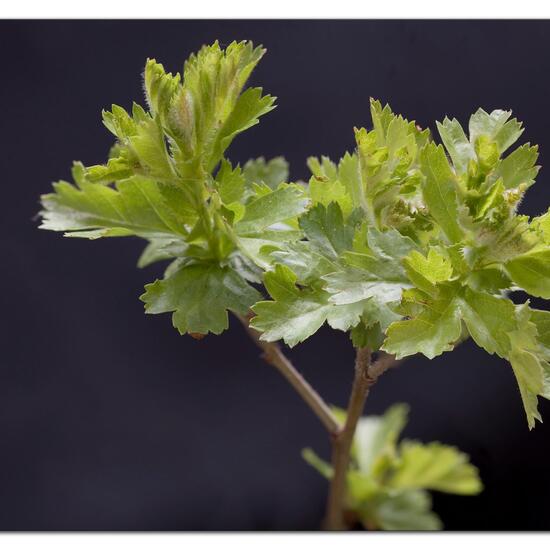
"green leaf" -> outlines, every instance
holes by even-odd
[[[530,309],[530,315],[529,322],[535,325],[537,334],[536,339],[538,344],[534,350],[533,345],[533,341],[531,338],[531,350],[535,352],[543,371],[543,390],[541,394],[545,399],[550,399],[550,312],[534,309]],[[532,335],[532,327],[529,326]]]
[[[515,374],[530,429],[535,426],[535,420],[542,421],[537,406],[537,395],[544,393],[544,381],[545,375],[543,363],[539,356],[539,345],[537,339],[537,325],[531,321],[531,312],[526,303],[516,308],[518,326],[517,330],[509,333],[511,347],[508,358]]]
[[[231,205],[232,203],[239,202],[243,197],[245,189],[245,178],[240,167],[232,168],[231,164],[228,160],[223,159],[215,180],[222,202],[226,205]]]
[[[119,139],[115,152],[118,156],[110,159],[106,167],[94,166],[89,168],[89,177],[91,181],[116,181],[134,174],[138,174],[173,183],[177,175],[173,161],[167,150],[165,136],[160,114],[153,116],[145,112],[142,107],[134,102],[131,116],[121,107],[113,104],[111,112],[103,111],[103,121],[106,127]]]
[[[159,119],[149,118],[139,123],[136,128],[137,130],[136,135],[130,137],[129,142],[136,155],[140,161],[148,176],[156,177],[169,180],[175,176],[175,171],[172,164],[172,160],[169,156],[166,147],[164,134]]]
[[[110,183],[129,178],[133,175],[133,171],[128,159],[123,156],[110,158],[105,165],[96,165],[85,168],[85,176],[88,181],[92,183]]]
[[[351,329],[350,336],[354,348],[368,347],[374,351],[378,351],[383,343],[384,337],[382,325],[386,325],[385,329],[392,322],[399,319],[401,316],[395,315],[387,321],[376,321],[377,315],[370,317],[368,313],[362,315],[360,323]],[[388,307],[388,313],[393,313]],[[373,301],[369,299],[368,304],[372,303]],[[367,311],[370,308],[366,307]]]
[[[282,249],[271,251],[270,255],[274,262],[287,266],[295,273],[300,283],[308,285],[313,283],[317,283],[321,277],[338,269],[337,263],[322,254],[307,241],[288,242]]]
[[[296,286],[297,277],[289,268],[283,265],[276,265],[275,270],[265,273],[264,284],[274,301],[262,301],[255,304],[252,309],[256,314],[249,325],[263,333],[260,339],[268,341],[284,340],[286,344],[292,347],[315,333],[326,321],[333,328],[346,331],[359,322],[363,309],[363,304],[359,303],[346,306],[336,306],[328,301],[329,294],[322,290],[310,289],[301,289]]]
[[[454,447],[435,442],[426,445],[412,441],[406,441],[400,444],[400,457],[399,464],[389,480],[389,486],[398,489],[428,489],[457,494],[466,495],[477,494],[482,490],[482,486],[477,469],[469,463],[469,457]]]
[[[209,170],[213,169],[222,157],[225,151],[237,135],[252,127],[259,123],[259,118],[273,110],[275,107],[274,103],[276,98],[268,95],[262,96],[263,88],[249,88],[239,97],[232,112],[219,132],[216,139],[213,144],[212,150],[207,166]]]
[[[331,301],[338,304],[349,304],[369,298],[375,298],[384,304],[398,301],[401,296],[402,289],[410,286],[404,270],[400,264],[401,259],[417,247],[415,243],[409,238],[392,229],[384,232],[369,227],[367,234],[368,253],[347,252],[341,255],[348,267],[324,276],[326,290],[332,294]]]
[[[516,119],[509,120],[512,111],[495,110],[489,113],[480,108],[471,116],[469,124],[470,142],[475,143],[481,137],[486,136],[497,144],[499,152],[503,153],[520,137],[523,132],[521,125]]]
[[[500,269],[496,268],[488,268],[486,269],[477,270],[467,274],[467,283],[473,290],[484,291],[490,293],[498,293],[503,290],[509,289],[512,285],[512,283],[508,276]]]
[[[524,144],[498,163],[495,169],[494,179],[502,178],[506,189],[516,188],[522,184],[528,188],[534,181],[539,171],[540,167],[535,165],[538,157],[538,146],[531,147],[529,144]]]
[[[542,250],[537,250],[520,255],[506,262],[505,269],[515,284],[522,288],[531,295],[547,299],[550,299],[550,249],[547,248]]]
[[[387,498],[387,493],[381,485],[372,476],[363,474],[361,471],[349,468],[346,477],[346,496],[348,509],[355,511],[363,520],[367,518],[366,510],[372,511],[376,505],[380,503],[381,499]],[[374,523],[370,523],[370,527],[375,528]]]
[[[147,59],[144,74],[144,84],[147,101],[152,114],[159,114],[164,123],[172,100],[174,96],[180,88],[180,83],[181,77],[179,73],[174,74],[166,73],[162,64],[158,63],[153,59]]]
[[[350,268],[350,269],[338,271],[323,276],[322,279],[326,282],[325,289],[331,294],[330,301],[335,304],[342,305],[353,304],[368,299],[373,299],[382,305],[398,302],[401,298],[402,290],[410,285],[406,282],[386,280],[381,279],[375,274],[358,269]]]
[[[307,165],[314,177],[322,181],[334,181],[338,179],[339,171],[337,165],[326,156],[322,156],[320,159],[316,157],[309,157],[307,160]]]
[[[331,203],[326,207],[319,204],[311,209],[300,218],[300,226],[308,240],[320,253],[333,260],[337,259],[342,252],[351,249],[354,235],[354,228],[352,224],[345,224],[343,214],[340,206],[336,203]]]
[[[534,323],[536,327],[537,331],[537,337],[539,344],[547,349],[546,355],[550,355],[550,312],[536,309],[530,309],[530,322]]]
[[[370,474],[377,460],[387,455],[393,456],[396,450],[397,441],[408,420],[409,407],[405,404],[396,404],[391,407],[381,416],[369,416],[363,417],[359,420],[356,432],[354,438],[354,452],[360,471],[366,474]]]
[[[387,103],[383,108],[380,101],[370,98],[370,106],[371,116],[377,140],[379,146],[382,146],[386,144],[386,137],[390,125],[395,117],[389,105]]]
[[[361,203],[361,199],[357,197],[356,181],[350,181],[350,176],[356,180],[358,173],[351,175],[349,172],[349,165],[351,158],[348,153],[340,162],[338,167],[326,157],[321,157],[321,160],[314,157],[310,157],[307,162],[310,169],[313,175],[310,179],[308,188],[310,197],[313,205],[322,205],[328,207],[329,204],[333,202],[339,205],[345,217],[353,210],[354,206],[359,207]],[[358,164],[355,169],[358,170]]]
[[[113,104],[111,107],[111,111],[103,110],[102,113],[102,118],[104,126],[114,135],[118,138],[120,142],[124,142],[129,136],[135,135],[137,122],[129,114],[125,109],[120,106]]]
[[[339,180],[345,187],[349,195],[352,199],[352,203],[356,209],[360,207],[364,204],[364,196],[365,192],[364,183],[362,180],[360,172],[360,164],[357,155],[351,155],[347,152],[338,163],[338,176]]]
[[[40,228],[67,232],[72,236],[78,236],[80,232],[93,230],[94,234],[89,232],[90,238],[113,236],[134,235],[146,237],[186,235],[185,223],[189,221],[187,213],[180,209],[171,199],[177,199],[182,204],[186,204],[186,196],[176,189],[170,189],[147,178],[136,176],[119,182],[113,188],[103,185],[84,182],[78,188],[67,182],[54,183],[54,193],[43,195],[41,200],[44,209],[41,213],[43,220]]]
[[[499,159],[500,154],[498,144],[489,137],[485,135],[480,135],[475,142],[474,147],[478,162],[478,173],[485,173],[495,167]]]
[[[409,408],[404,404],[396,404],[388,409],[382,416],[367,416],[359,420],[351,451],[351,458],[346,475],[346,510],[355,513],[361,520],[367,529],[404,530],[430,530],[442,528],[441,520],[431,511],[431,499],[426,489],[473,496],[483,490],[477,469],[469,463],[468,457],[457,449],[437,442],[423,444],[413,441],[407,441],[398,445],[397,441],[407,421]],[[333,474],[332,466],[320,458],[309,448],[301,452],[307,462],[329,480]],[[333,407],[333,412],[339,422],[344,423],[346,414],[344,410]]]
[[[301,216],[299,223],[308,241],[292,242],[277,250],[271,252],[272,258],[277,262],[287,266],[296,274],[300,283],[308,284],[319,280],[322,275],[329,273],[338,269],[338,263],[339,254],[352,246],[354,228],[352,222],[345,224],[340,208],[337,204],[333,203],[327,208],[319,204]]]
[[[506,213],[507,219],[501,223],[487,225],[483,224],[476,236],[476,247],[464,246],[464,255],[468,262],[469,268],[492,267],[502,267],[491,264],[504,264],[508,261],[528,252],[534,251],[541,242],[541,237],[528,222],[527,216],[518,216],[509,217]]]
[[[180,150],[178,158],[181,171],[185,172],[186,166],[194,166],[197,162],[209,173],[221,159],[224,152],[236,135],[258,122],[260,116],[272,110],[274,98],[261,95],[261,88],[250,88],[242,93],[249,76],[265,52],[261,47],[254,48],[252,42],[231,42],[225,50],[221,49],[217,41],[212,46],[205,46],[196,54],[191,55],[184,65],[183,84],[172,101],[169,114],[170,125],[168,130]]]
[[[367,237],[369,249],[382,260],[400,260],[412,251],[417,249],[417,246],[410,237],[402,235],[396,229],[389,229],[385,231],[380,231],[369,227]],[[402,274],[402,269],[398,271]]]
[[[309,181],[309,192],[313,205],[320,204],[327,206],[332,202],[338,203],[345,216],[351,213],[353,209],[365,206],[365,190],[360,173],[359,160],[357,156],[346,153],[337,165],[324,155],[320,160],[314,157],[308,158],[307,163],[313,176]]]
[[[276,190],[263,195],[256,198],[247,203],[245,213],[242,219],[236,224],[236,231],[241,235],[246,235],[258,232],[277,223],[290,219],[304,212],[307,206],[307,199],[304,195],[303,189],[299,186],[294,184],[281,184]]]
[[[360,512],[367,526],[372,525],[388,531],[426,531],[439,530],[443,527],[440,519],[431,509],[431,498],[427,492],[419,490],[398,493],[394,495],[390,494]]]
[[[412,283],[418,288],[432,295],[437,292],[436,287],[437,283],[448,281],[451,279],[453,272],[452,264],[449,258],[439,253],[435,248],[431,247],[427,256],[423,256],[420,252],[413,250],[403,261],[408,276]]]
[[[464,233],[458,222],[458,204],[457,199],[455,177],[448,163],[443,147],[430,143],[422,151],[420,155],[421,167],[425,176],[423,187],[423,196],[431,215],[437,222],[452,244],[458,242],[463,238]]]
[[[501,357],[506,357],[510,347],[508,333],[516,329],[515,306],[509,299],[497,297],[484,292],[480,292],[470,289],[466,289],[461,306],[462,316],[470,334],[478,346],[482,347],[490,354],[496,353]]]
[[[413,212],[414,195],[420,181],[420,175],[417,170],[418,149],[425,144],[427,136],[418,130],[413,122],[409,122],[399,115],[394,115],[387,105],[382,109],[379,102],[371,100],[371,113],[375,130],[368,132],[365,128],[355,129],[355,134],[360,168],[359,173],[364,185],[363,192],[365,196],[360,197],[360,204],[371,224],[394,226],[403,224],[403,215],[406,211]],[[414,223],[414,213],[405,223]]]
[[[540,237],[542,237],[543,244],[550,244],[550,208],[545,213],[531,220],[530,227],[535,230]]]
[[[155,238],[150,240],[140,257],[137,264],[138,268],[143,268],[156,262],[185,256],[188,246],[183,240],[171,238]]]
[[[289,173],[289,169],[288,162],[281,156],[273,158],[266,162],[265,157],[260,157],[256,159],[251,159],[244,165],[243,172],[244,177],[248,186],[255,184],[264,184],[275,190],[282,183],[288,181]]]
[[[454,167],[458,174],[467,172],[470,161],[476,161],[476,155],[472,145],[466,136],[462,127],[456,119],[449,120],[446,116],[443,123],[436,122],[438,130],[446,149],[451,157]]]
[[[453,348],[461,333],[461,327],[460,312],[457,297],[459,290],[455,285],[440,285],[439,293],[436,299],[427,296],[422,300],[420,313],[411,319],[392,323],[387,330],[387,336],[382,348],[386,351],[395,355],[400,358],[420,353],[431,359]]]
[[[273,261],[274,251],[278,251],[284,247],[292,246],[302,236],[300,231],[280,229],[282,230],[264,230],[255,237],[245,237],[241,236],[237,239],[237,243],[242,252],[253,261],[256,265],[265,270],[269,269]]]
[[[333,475],[333,469],[331,465],[325,461],[318,457],[318,456],[313,450],[309,448],[302,449],[302,456],[305,461],[321,474],[324,478],[330,479]]]
[[[338,204],[345,215],[347,215],[353,210],[353,204],[351,196],[349,195],[345,186],[339,180],[331,181],[320,180],[312,177],[309,182],[309,194],[313,205],[318,205],[329,206],[329,204],[334,203]]]
[[[189,333],[207,334],[209,332],[219,334],[228,328],[228,310],[243,314],[247,313],[251,305],[260,298],[260,294],[233,270],[214,264],[192,264],[183,266],[165,279],[146,285],[145,292],[140,298],[145,304],[146,313],[155,314],[169,312],[174,312],[172,318],[174,327],[182,334]]]

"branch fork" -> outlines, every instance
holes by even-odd
[[[354,378],[344,426],[339,423],[329,406],[286,357],[278,344],[261,340],[260,333],[249,325],[250,316],[236,315],[253,341],[262,351],[263,360],[277,369],[289,382],[319,419],[328,432],[332,446],[332,457],[333,475],[330,483],[326,517],[324,527],[328,530],[342,530],[346,528],[344,517],[345,507],[346,477],[354,435],[370,389],[384,372],[400,363],[393,355],[382,352],[373,363],[371,350],[367,347],[357,348],[356,353]]]

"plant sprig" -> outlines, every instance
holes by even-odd
[[[168,261],[163,278],[146,285],[142,299],[147,313],[171,312],[173,325],[180,333],[200,337],[228,329],[228,311],[237,314],[270,363],[280,370],[315,412],[331,434],[337,458],[332,483],[333,529],[340,526],[346,501],[360,507],[367,521],[374,521],[366,511],[373,504],[355,500],[356,487],[372,490],[372,481],[356,480],[357,459],[352,442],[369,387],[384,370],[402,359],[420,353],[431,359],[451,350],[469,336],[480,347],[509,361],[516,377],[530,429],[541,419],[537,406],[538,396],[550,398],[550,312],[531,308],[528,302],[517,304],[509,297],[517,289],[544,299],[550,298],[550,211],[534,218],[518,214],[518,205],[538,174],[538,148],[527,143],[509,152],[524,131],[510,111],[476,111],[470,119],[467,133],[456,119],[436,123],[442,143],[437,144],[429,130],[423,130],[374,99],[370,103],[372,129],[355,128],[355,148],[336,163],[325,157],[307,159],[312,174],[308,183],[289,181],[288,165],[283,158],[250,160],[242,167],[231,162],[226,153],[232,141],[274,108],[275,98],[245,84],[265,51],[249,42],[234,42],[223,50],[217,42],[187,59],[182,74],[167,73],[163,66],[150,58],[143,73],[147,108],[134,103],[130,111],[116,105],[103,112],[103,123],[116,138],[105,165],[73,164],[73,183],[58,181],[51,193],[42,196],[42,228],[88,239],[134,236],[147,242],[137,265]],[[340,421],[285,357],[276,340],[293,346],[312,336],[324,324],[349,333],[363,367],[354,383],[347,422]],[[426,499],[416,489],[396,505],[427,510]],[[425,452],[403,447],[402,459]],[[424,525],[436,526],[437,521],[423,517]],[[381,356],[377,362],[370,361],[373,351]],[[308,452],[309,462],[321,463]],[[377,526],[391,525],[378,518]]]

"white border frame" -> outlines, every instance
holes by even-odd
[[[171,18],[194,19],[251,19],[260,18],[337,19],[363,18],[374,19],[445,19],[449,18],[484,19],[522,19],[550,17],[550,3],[543,0],[460,0],[456,2],[447,2],[440,0],[393,0],[389,3],[372,0],[333,0],[329,2],[320,0],[299,2],[295,0],[210,0],[203,2],[188,0],[145,2],[141,0],[95,0],[91,2],[76,2],[72,0],[19,0],[15,2],[4,1],[0,8],[0,18],[33,18],[37,19],[78,18],[123,19],[127,18],[154,19]]]

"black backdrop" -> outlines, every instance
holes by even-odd
[[[114,102],[127,106],[142,99],[140,74],[146,56],[155,57],[171,70],[180,70],[184,57],[204,43],[247,38],[269,48],[252,80],[279,98],[279,107],[256,127],[235,141],[230,155],[233,160],[284,154],[290,160],[293,179],[306,177],[305,157],[315,153],[339,157],[353,142],[352,126],[368,123],[368,96],[379,98],[425,127],[449,114],[464,122],[475,108],[511,108],[526,125],[525,139],[541,145],[541,164],[549,157],[549,22],[407,21],[0,21],[1,66],[1,233],[2,254],[0,400],[0,530],[187,530],[318,529],[322,515],[327,484],[299,458],[300,448],[310,445],[326,455],[328,447],[322,427],[276,372],[262,363],[256,350],[236,323],[222,336],[195,341],[172,330],[169,316],[145,316],[138,295],[161,272],[157,266],[141,271],[134,267],[141,245],[132,239],[84,242],[37,230],[38,195],[49,190],[51,180],[68,177],[73,158],[91,164],[104,161],[111,139],[100,123],[100,110]],[[413,412],[405,436],[460,445],[480,468],[487,489],[478,497],[434,495],[435,507],[448,529],[547,529],[550,524],[550,471],[547,454],[550,431],[550,404],[540,405],[547,422],[529,433],[511,367],[468,343],[436,360],[415,359],[383,377],[369,399],[368,412],[379,413],[396,400],[410,403]],[[352,374],[352,351],[346,335],[325,329],[290,353],[307,377],[332,403],[345,404]],[[540,213],[550,201],[545,169],[521,208],[528,214]]]

